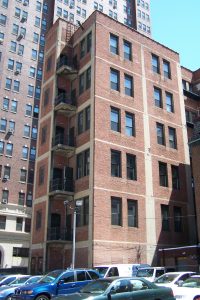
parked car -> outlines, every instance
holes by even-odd
[[[11,300],[11,297],[14,292],[16,287],[18,286],[25,285],[37,282],[38,280],[42,278],[42,276],[36,276],[26,275],[21,276],[23,277],[18,278],[7,285],[5,286],[0,287],[0,300]]]
[[[15,275],[5,275],[0,278],[0,287],[6,285],[7,285],[16,279],[22,277],[20,276],[24,276],[25,275],[17,274]]]
[[[66,294],[73,293],[80,290],[81,288],[92,280],[99,278],[99,274],[94,270],[90,269],[69,269],[65,270],[55,270],[42,277],[42,279],[37,283],[26,286],[22,286],[18,288],[16,288],[12,299],[19,300],[33,300],[31,299],[40,300],[48,300],[55,296],[59,294]]]
[[[136,275],[138,269],[142,267],[150,267],[149,265],[145,264],[114,264],[108,265],[104,264],[106,265],[99,265],[94,267],[94,270],[98,271],[100,275],[101,278],[103,278],[115,276],[131,276],[131,277]]]
[[[176,299],[187,300],[200,300],[200,275],[192,275],[191,277],[187,279],[183,282],[178,287],[174,288],[174,295]]]
[[[68,295],[59,295],[53,298],[56,300],[75,300],[79,299],[98,300],[110,300],[108,299],[117,300],[123,300],[127,299],[132,300],[132,299],[137,300],[153,300],[157,299],[168,300],[175,300],[171,288],[163,287],[159,287],[152,283],[144,279],[140,278],[120,277],[111,277],[107,278],[102,278],[94,281],[88,284],[80,290],[80,292]]]
[[[185,272],[168,272],[164,274],[157,278],[154,282],[156,285],[161,286],[171,287],[173,289],[179,285],[187,279],[194,274],[196,273],[194,272],[189,271]]]
[[[145,268],[142,268],[138,269],[137,274],[136,272],[136,277],[141,277],[147,279],[149,281],[154,282],[156,278],[157,278],[165,273],[166,273],[166,268],[164,267],[149,267]]]

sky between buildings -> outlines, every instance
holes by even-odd
[[[193,71],[194,71],[200,68],[200,0],[151,0],[150,4],[151,12],[152,38],[158,42],[162,44],[179,53],[180,57],[180,61],[181,65]]]

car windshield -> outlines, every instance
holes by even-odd
[[[97,280],[99,281],[94,281],[88,284],[83,288],[79,291],[82,293],[101,293],[105,292],[105,291],[109,286],[112,282],[113,281],[103,280]]]
[[[95,267],[94,270],[95,270],[99,273],[101,277],[105,277],[104,276],[106,273],[108,269],[108,267]]]
[[[43,276],[36,276],[29,278],[26,282],[26,284],[34,283],[39,281],[42,277]]]
[[[18,278],[8,284],[10,286],[18,284],[22,284],[27,281],[27,279],[30,277],[20,277],[22,278]]]
[[[171,283],[177,276],[177,274],[165,274],[157,278],[154,282],[155,283]]]
[[[63,270],[58,270],[50,272],[39,280],[39,283],[50,283],[52,282],[63,273]]]
[[[153,276],[153,271],[155,270],[151,269],[138,269],[137,276],[138,277],[149,277]]]
[[[197,288],[200,288],[200,277],[192,277],[184,281],[181,285],[181,287]]]

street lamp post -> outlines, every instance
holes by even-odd
[[[65,206],[69,206],[70,209],[73,209],[73,236],[72,253],[72,261],[71,266],[74,270],[75,264],[75,260],[76,244],[76,222],[77,212],[79,208],[83,205],[83,200],[79,200],[75,201],[71,200],[65,200],[64,203]]]

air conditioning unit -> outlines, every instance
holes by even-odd
[[[18,55],[23,55],[23,53],[20,49],[20,51],[18,51]]]
[[[20,74],[20,70],[15,70],[15,75],[16,75]]]
[[[8,131],[9,134],[14,134],[14,129],[13,128],[9,128]]]
[[[21,21],[22,23],[27,21],[27,17],[26,16],[22,16]]]
[[[19,33],[18,37],[17,38],[18,41],[22,39],[23,37],[24,39],[24,34],[23,33]]]
[[[23,3],[24,6],[28,6],[28,1],[26,0],[24,0]]]
[[[74,8],[74,3],[72,2],[70,2],[70,6],[68,7],[73,8]]]
[[[9,176],[8,175],[4,175],[3,180],[3,181],[7,181],[9,178]]]
[[[116,9],[117,7],[117,5],[115,3],[113,6],[113,9]]]
[[[4,40],[2,39],[4,38],[0,38],[0,44],[2,45]]]
[[[7,199],[2,199],[1,202],[3,204],[7,204]]]

